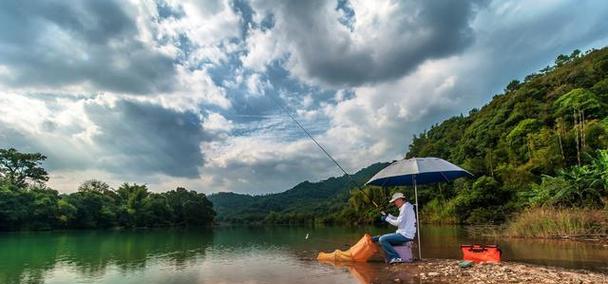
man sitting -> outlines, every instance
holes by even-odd
[[[395,245],[400,245],[413,240],[416,233],[416,217],[414,211],[413,205],[405,200],[405,196],[401,193],[394,193],[388,204],[393,203],[399,210],[399,216],[397,217],[390,214],[387,215],[385,212],[381,211],[381,219],[397,227],[396,233],[391,233],[373,237],[372,240],[380,244],[388,259],[390,264],[400,263],[405,262],[400,257],[393,247]]]

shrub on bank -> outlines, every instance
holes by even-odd
[[[608,238],[608,211],[605,209],[589,209],[538,207],[525,210],[510,221],[507,225],[505,231],[505,235],[512,237],[533,238],[568,238],[572,239],[583,238]]]
[[[439,199],[434,199],[429,202],[425,206],[420,213],[420,218],[422,223],[441,224],[459,224],[458,220],[455,215],[454,210],[454,202],[452,202]]]

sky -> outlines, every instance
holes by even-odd
[[[351,174],[373,163],[403,158],[414,135],[447,118],[482,106],[503,90],[507,83],[550,65],[558,54],[608,45],[608,1],[473,1],[347,0],[329,1],[203,0],[113,1],[8,0],[0,2],[0,148],[14,147],[23,152],[41,152],[49,158],[43,164],[50,174],[49,186],[62,192],[73,192],[84,180],[99,179],[115,187],[124,182],[146,184],[155,193],[181,186],[204,193],[227,191],[254,194],[284,191],[305,180],[316,181],[343,174],[283,112],[279,103],[302,123]]]

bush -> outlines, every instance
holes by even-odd
[[[473,183],[471,190],[467,190],[461,191],[455,199],[455,213],[460,222],[469,224],[492,223],[498,223],[504,221],[511,210],[507,210],[512,206],[508,203],[512,198],[512,193],[499,184],[493,177],[483,176]]]
[[[600,150],[590,165],[574,166],[567,170],[561,170],[557,177],[543,176],[540,184],[532,184],[529,192],[522,193],[530,206],[552,206],[571,207],[602,208],[608,205],[607,201],[608,195],[608,150]]]
[[[505,231],[505,235],[513,237],[536,238],[575,238],[602,237],[608,236],[608,215],[605,210],[589,209],[561,208],[546,207],[529,209],[524,211],[509,222]]]
[[[422,223],[443,224],[457,224],[458,220],[455,214],[455,206],[453,201],[447,201],[443,199],[433,199],[424,206],[420,213],[420,218]]]

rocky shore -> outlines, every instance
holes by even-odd
[[[599,283],[608,283],[608,274],[587,271],[535,265],[512,262],[503,262],[499,264],[476,264],[470,267],[464,268],[459,267],[457,260],[430,259],[408,264],[399,264],[386,267],[387,272],[381,280],[380,278],[369,281],[373,283],[493,283],[573,283],[581,284],[586,283],[592,284]]]

